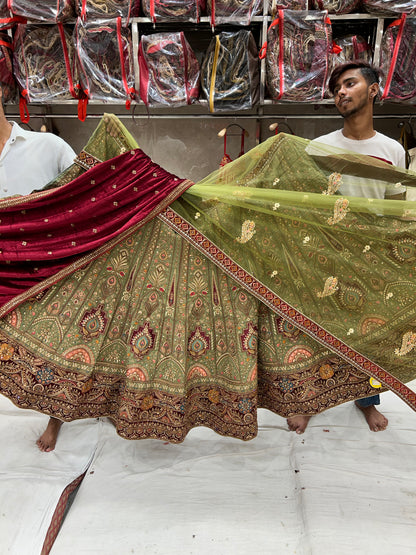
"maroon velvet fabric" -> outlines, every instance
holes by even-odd
[[[152,162],[140,149],[130,151],[98,165],[64,186],[41,193],[33,193],[15,200],[7,199],[0,200],[0,307],[16,296],[43,280],[52,276],[81,257],[90,253],[133,228],[137,227],[146,217],[155,216],[192,184],[171,174]]]

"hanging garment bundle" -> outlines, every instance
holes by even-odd
[[[341,50],[334,54],[333,61],[334,65],[342,64],[354,60],[360,60],[371,63],[373,54],[371,45],[367,41],[365,38],[359,35],[349,35],[338,38],[335,38],[334,41]]]
[[[331,14],[345,14],[350,13],[358,7],[362,0],[312,0],[312,7],[317,10],[327,10]]]
[[[205,0],[142,0],[142,9],[144,14],[154,22],[161,20],[162,21],[184,21],[199,22],[201,14],[205,8]]]
[[[50,25],[30,25],[18,24],[13,43],[14,51],[13,62],[14,74],[19,87],[21,96],[20,103],[20,114],[22,121],[27,122],[29,117],[27,110],[27,102],[36,102],[45,103],[58,100],[69,100],[78,96],[76,85],[78,81],[76,69],[72,62],[75,54],[70,31],[64,27],[62,23]]]
[[[268,12],[272,17],[276,17],[277,13],[279,9],[303,10],[308,10],[308,0],[269,0]]]
[[[135,97],[131,32],[129,28],[122,25],[122,20],[119,16],[115,21],[105,20],[98,22],[88,22],[78,18],[74,33],[77,55],[77,61],[82,91],[86,98],[79,110],[79,117],[82,121],[86,115],[86,104],[89,99],[99,100],[104,102],[125,100],[127,109]]]
[[[416,104],[416,19],[409,18],[404,13],[401,18],[395,21],[388,26],[383,36],[381,46],[381,66],[383,73],[383,77],[381,86],[382,92],[381,99]]]
[[[391,16],[393,17],[404,13],[409,14],[416,13],[416,4],[415,0],[362,0],[363,7],[367,12],[375,15],[386,16]]]
[[[7,5],[13,15],[24,17],[34,22],[38,21],[50,23],[60,22],[64,22],[74,17],[74,0],[7,0]]]
[[[332,50],[332,29],[326,11],[309,11],[279,10],[278,16],[269,27],[267,34],[267,41],[263,46],[260,53],[260,58],[266,58],[266,79],[269,93],[273,100],[283,100],[301,102],[320,100],[324,97],[324,91],[327,78],[331,68]]]
[[[76,14],[84,20],[103,19],[113,19],[119,17],[128,22],[129,18],[138,16],[140,12],[140,0],[75,0],[75,4]]]
[[[0,79],[2,91],[2,100],[4,103],[13,102],[16,100],[17,92],[17,87],[13,72],[13,48],[11,39],[6,32],[2,31],[0,34]]]
[[[232,21],[245,25],[249,25],[253,16],[261,14],[263,5],[262,0],[207,0],[207,10],[209,15],[210,15],[212,28],[217,24],[226,23]]]
[[[199,95],[200,67],[196,57],[183,32],[175,33],[158,33],[150,35],[143,35],[140,42],[138,55],[140,76],[140,96],[143,102],[147,105],[181,106],[194,103],[198,99]]]
[[[201,84],[204,94],[208,101],[210,112],[225,110],[234,110],[249,109],[259,102],[259,73],[258,50],[252,33],[247,30],[232,32],[221,32],[212,39],[208,48],[201,67]]]

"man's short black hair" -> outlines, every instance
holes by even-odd
[[[332,72],[329,81],[328,86],[329,90],[333,95],[337,83],[341,75],[348,70],[353,69],[359,69],[361,73],[365,79],[368,85],[375,83],[379,84],[380,80],[380,70],[366,62],[362,61],[352,61],[336,66]]]

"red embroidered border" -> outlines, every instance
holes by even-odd
[[[384,369],[343,342],[285,302],[269,289],[231,259],[218,247],[172,209],[168,207],[157,216],[160,218],[218,266],[237,281],[247,290],[253,294],[276,313],[280,315],[326,347],[360,370],[375,378],[405,401],[416,412],[416,393]]]

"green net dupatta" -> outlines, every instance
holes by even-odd
[[[204,253],[273,311],[329,349],[373,377],[372,385],[390,387],[415,407],[415,395],[402,384],[416,378],[416,201],[398,200],[416,189],[416,174],[395,168],[382,161],[333,148],[288,135],[281,134],[264,142],[242,157],[212,174],[182,195],[164,215],[165,221],[175,222],[175,213],[183,219],[175,227]]]

